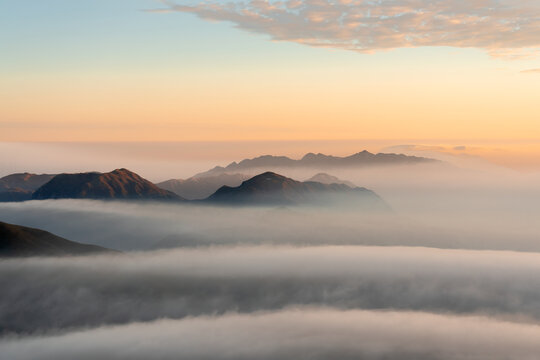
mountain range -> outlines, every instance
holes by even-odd
[[[237,173],[233,174],[223,173],[218,175],[198,177],[193,177],[186,179],[173,179],[155,184],[161,188],[175,193],[188,200],[199,200],[207,198],[223,186],[236,187],[240,185],[243,181],[248,180],[251,176],[244,174]],[[325,173],[319,173],[305,181],[320,182],[318,183],[329,184],[335,183],[348,185],[350,187],[356,187],[352,182],[346,181]]]
[[[83,244],[71,241],[42,230],[38,229],[0,222],[0,257],[44,256],[83,255],[108,252],[115,252],[99,246]]]
[[[64,199],[68,198],[77,199],[83,198],[88,199],[133,199],[172,200],[183,200],[181,197],[169,191],[160,188],[149,181],[126,169],[117,169],[108,173],[93,172],[72,174],[60,174],[55,176],[48,182],[36,190],[32,195],[32,199],[38,200],[47,199]]]
[[[217,166],[205,172],[200,173],[194,176],[196,177],[214,176],[219,174],[228,173],[249,172],[262,169],[269,170],[274,170],[282,168],[313,168],[317,169],[340,168],[346,167],[353,168],[369,166],[408,165],[432,163],[437,163],[439,160],[421,157],[402,155],[404,154],[382,153],[373,154],[365,150],[346,157],[338,157],[330,155],[309,153],[297,160],[284,156],[278,156],[266,155],[231,163],[225,167]]]
[[[390,209],[380,197],[370,190],[364,188],[354,187],[336,183],[328,184],[309,181],[303,183],[272,172],[265,172],[247,180],[237,187],[223,186],[205,200],[206,202],[233,205],[316,205],[321,206],[336,205],[359,206],[367,210],[385,210]]]
[[[354,193],[353,199],[359,199],[359,194],[363,194],[364,202],[369,198],[381,200],[375,193],[363,188],[357,188],[354,184],[323,172],[318,173],[303,183],[277,174],[273,169],[318,169],[339,168],[355,168],[369,166],[419,164],[440,162],[433,159],[397,154],[371,153],[366,150],[346,157],[309,153],[297,160],[282,156],[267,155],[232,163],[225,167],[218,166],[187,179],[173,179],[155,184],[126,169],[117,169],[108,173],[92,172],[59,175],[22,173],[9,175],[0,179],[0,201],[15,201],[53,199],[115,199],[183,201],[194,200],[208,202],[254,204],[258,203],[267,204],[332,203],[330,196],[345,203],[350,203],[350,195]]]
[[[224,186],[238,186],[245,180],[249,179],[250,176],[238,173],[234,174],[229,174],[226,173],[213,176],[199,177],[193,177],[186,179],[173,179],[158,183],[156,185],[161,188],[175,193],[183,198],[191,200],[204,199],[211,195],[221,187]]]
[[[369,209],[381,209],[387,207],[379,196],[367,189],[357,187],[325,173],[319,173],[306,182],[299,181],[271,172],[266,172],[250,178],[245,175],[239,174],[231,175],[223,174],[205,178],[192,178],[185,181],[170,181],[165,183],[169,185],[188,185],[194,187],[198,186],[199,195],[203,197],[205,192],[211,194],[200,200],[191,200],[196,203],[214,203],[232,205],[316,205],[320,206],[351,205],[364,206]],[[53,177],[31,194],[31,199],[35,200],[54,199],[103,199],[142,200],[160,200],[190,202],[182,197],[170,191],[161,188],[127,169],[118,169],[108,173],[93,172],[69,174],[60,174]],[[223,182],[235,183],[239,186],[220,185]],[[214,187],[219,187],[215,192]]]

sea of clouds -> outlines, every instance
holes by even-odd
[[[358,173],[336,172],[340,177],[375,190],[392,207],[392,211],[373,213],[351,209],[292,207],[220,207],[188,204],[121,202],[81,200],[50,200],[0,204],[0,220],[40,228],[75,241],[100,245],[123,252],[81,257],[0,259],[0,358],[13,359],[174,359],[274,359],[278,358],[321,359],[536,359],[540,350],[540,261],[539,188],[535,175],[467,174],[456,172],[392,176],[391,170],[380,170],[376,177]]]

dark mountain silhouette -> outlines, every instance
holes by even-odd
[[[199,177],[193,177],[186,179],[172,179],[156,184],[158,186],[163,189],[173,192],[184,198],[192,200],[206,198],[223,186],[229,186],[233,187],[238,186],[245,180],[247,180],[251,176],[240,174],[220,174],[215,176]]]
[[[325,184],[343,184],[353,188],[357,186],[352,183],[353,182],[342,180],[334,176],[330,175],[326,173],[319,173],[305,181],[317,182]]]
[[[22,201],[31,200],[32,196],[32,191],[27,191],[19,189],[11,189],[7,191],[0,192],[0,202],[18,202]]]
[[[317,205],[321,206],[350,205],[359,206],[366,209],[374,209],[381,210],[389,208],[380,197],[370,190],[363,188],[352,188],[343,184],[324,184],[316,182],[300,182],[272,172],[266,172],[245,181],[238,187],[223,186],[206,200],[208,202],[232,205]]]
[[[74,255],[83,255],[97,253],[114,252],[111,250],[97,246],[78,243],[57,236],[42,230],[0,222],[0,257],[7,257],[30,256],[51,256]]]
[[[52,179],[55,175],[46,174],[16,173],[0,178],[0,202],[17,201],[22,201],[31,199],[33,192],[38,188]]]
[[[57,175],[33,193],[32,199],[57,199],[68,198],[101,199],[141,199],[164,200],[183,200],[180,196],[158,187],[149,181],[126,169],[118,169],[108,173],[101,173],[95,172],[71,174],[61,174]]]
[[[345,157],[338,157],[329,155],[309,153],[299,160],[295,160],[284,156],[278,156],[266,155],[250,159],[243,160],[238,163],[234,162],[225,167],[218,166],[206,172],[195,175],[195,177],[212,176],[224,173],[241,172],[249,172],[249,170],[262,169],[260,168],[268,169],[289,168],[293,167],[298,168],[310,168],[323,169],[339,167],[356,167],[415,164],[440,162],[438,160],[421,157],[402,155],[404,154],[388,154],[382,153],[374,154],[364,150],[364,151]]]

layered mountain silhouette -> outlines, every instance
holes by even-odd
[[[86,255],[88,254],[112,252],[114,251],[99,246],[83,244],[71,241],[42,230],[0,222],[0,257],[40,256]]]
[[[196,176],[186,179],[173,179],[155,184],[163,189],[173,192],[188,200],[198,200],[207,198],[223,186],[236,187],[240,185],[243,181],[248,180],[252,176],[238,173],[232,174],[225,173],[212,176]],[[334,176],[324,173],[319,173],[305,181],[317,182],[325,184],[344,184],[352,188],[356,187],[352,182],[342,180]]]
[[[175,200],[182,200],[181,197],[169,191],[160,188],[149,181],[126,169],[118,169],[108,173],[93,172],[72,174],[60,174],[55,176],[48,182],[36,190],[32,195],[32,199],[65,199],[69,198],[76,199],[122,199]]]
[[[351,183],[343,181],[338,178],[321,172],[303,183],[272,172],[266,172],[248,179],[248,175],[238,174],[220,174],[213,176],[195,177],[184,180],[170,180],[159,184],[184,194],[185,198],[171,191],[161,188],[127,169],[118,169],[108,173],[91,172],[55,175],[31,194],[31,199],[39,200],[50,199],[164,200],[184,201],[188,198],[199,202],[233,205],[304,205],[335,206],[352,205],[368,209],[389,209],[380,197],[368,189],[356,187]]]
[[[225,167],[218,166],[206,172],[195,175],[195,177],[213,176],[225,173],[249,172],[250,170],[261,169],[271,170],[282,168],[308,168],[325,169],[339,167],[355,167],[416,164],[435,163],[440,161],[434,159],[390,153],[391,154],[382,153],[374,154],[364,150],[364,151],[345,157],[338,157],[329,155],[309,153],[297,160],[282,156],[265,155],[251,159],[246,159],[239,162],[234,162]]]
[[[197,177],[193,177],[186,179],[172,179],[156,184],[158,186],[163,189],[173,192],[182,197],[190,200],[203,199],[211,195],[216,191],[223,186],[229,186],[233,187],[238,186],[245,180],[249,179],[250,176],[242,174],[220,174],[215,176]]]
[[[380,197],[370,190],[357,187],[353,188],[343,184],[325,184],[310,181],[304,182],[297,181],[272,172],[266,172],[245,181],[238,187],[223,186],[205,201],[230,205],[317,205],[321,206],[336,205],[352,205],[374,210],[385,210],[389,208]]]
[[[33,192],[41,186],[51,180],[56,175],[46,174],[16,173],[0,178],[0,202],[11,201],[22,201],[31,199]]]
[[[317,182],[325,184],[343,184],[353,188],[357,186],[352,183],[352,182],[339,179],[338,177],[330,175],[326,173],[319,173],[305,181]]]

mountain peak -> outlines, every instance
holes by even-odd
[[[351,156],[358,155],[374,155],[374,154],[366,150],[364,150],[362,151],[357,153]]]
[[[273,192],[280,191],[287,183],[291,184],[296,183],[296,181],[276,173],[269,171],[260,174],[255,176],[243,182],[240,186],[251,191],[258,191]]]
[[[291,180],[291,179],[271,171],[268,171],[261,174],[255,176],[248,180],[246,181],[251,181],[255,182],[260,181],[277,181],[275,180],[282,181]]]
[[[366,206],[372,209],[387,209],[387,205],[373,192],[363,188],[351,187],[339,183],[325,184],[311,181],[301,182],[270,171],[266,171],[245,181],[238,187],[223,186],[207,199],[208,202],[225,203],[232,205],[314,205],[321,206],[351,204],[359,207]]]
[[[352,182],[339,179],[338,177],[330,175],[326,173],[317,173],[317,174],[307,180],[307,181],[323,183],[324,184],[343,184],[348,186],[352,188],[356,187]]]
[[[135,173],[125,168],[118,168],[120,169],[116,169],[111,172],[113,173],[120,173],[135,174]]]
[[[306,154],[299,160],[301,161],[318,160],[330,158],[333,158],[333,156],[320,153],[318,153],[316,154],[311,152]]]
[[[48,182],[35,191],[31,198],[36,199],[84,198],[92,199],[134,199],[177,200],[181,199],[178,195],[160,188],[154,184],[135,173],[125,168],[120,168],[107,173],[92,172],[71,174],[61,174],[54,177]]]

